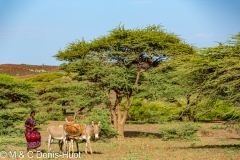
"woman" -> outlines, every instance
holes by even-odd
[[[41,137],[39,132],[35,129],[36,123],[34,118],[35,114],[35,111],[33,111],[30,113],[30,117],[26,119],[25,125],[26,129],[25,134],[27,142],[27,152],[31,149],[35,149],[36,152],[37,150],[37,148],[40,147],[41,143]]]

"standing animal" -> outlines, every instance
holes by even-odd
[[[64,145],[64,153],[66,150],[66,137],[67,135],[63,127],[64,126],[50,126],[47,128],[48,138],[48,152],[52,151],[51,150],[51,143],[53,142],[53,138],[54,139],[60,140],[59,141],[60,152],[62,152],[63,149],[62,148]]]
[[[86,142],[85,153],[88,154],[87,149],[88,151],[88,147],[90,148],[90,152],[91,154],[93,153],[90,141],[91,136],[95,135],[95,139],[98,139],[99,138],[99,134],[100,130],[99,128],[100,122],[96,123],[94,123],[93,120],[91,125],[85,125],[84,132],[83,134],[79,132],[80,133],[76,135],[78,136],[72,136],[70,135],[72,134],[68,135],[68,137],[70,141],[69,148],[69,152],[72,151],[73,153],[73,141],[77,142],[76,143],[77,148],[77,152],[79,152],[78,143],[79,138],[81,140],[86,140]],[[65,130],[68,133],[72,131]],[[77,125],[75,124],[69,124],[72,125]],[[75,128],[76,130],[76,127]]]

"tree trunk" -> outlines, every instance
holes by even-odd
[[[117,126],[118,128],[117,127],[118,136],[118,140],[123,140],[124,138],[124,129],[125,123],[127,119],[128,112],[128,108],[127,110],[126,108],[123,114],[119,113],[121,114],[118,114]]]
[[[113,121],[114,129],[117,131],[118,135],[118,140],[123,140],[124,138],[124,128],[126,120],[127,120],[129,109],[131,105],[130,98],[132,93],[130,90],[129,94],[126,95],[126,103],[124,109],[124,113],[122,113],[120,103],[121,105],[122,98],[122,94],[121,92],[116,90],[115,93],[116,93],[116,97],[115,104],[110,107],[111,119]]]
[[[124,140],[124,125],[126,124],[118,123],[118,128],[117,133],[118,131],[118,137],[117,137],[119,141]]]
[[[117,132],[118,129],[117,116],[115,112],[116,111],[113,111],[111,112],[113,119],[112,118],[113,121],[114,128]]]
[[[128,115],[129,109],[131,105],[132,101],[130,99],[132,95],[132,90],[128,91],[125,95],[126,95],[126,102],[124,110],[124,113],[122,114],[120,106],[123,97],[122,92],[123,91],[115,89],[116,97],[115,103],[113,107],[111,108],[111,112],[114,124],[114,129],[117,131],[118,135],[118,140],[123,140],[124,138],[124,128]],[[135,85],[137,85],[140,77],[141,72],[143,72],[143,70],[142,70],[138,72],[136,78]]]
[[[123,140],[124,138],[124,128],[128,115],[129,109],[131,105],[130,99],[131,95],[131,93],[128,95],[127,95],[125,107],[124,113],[122,114],[120,109],[120,105],[117,106],[118,118],[118,140]]]

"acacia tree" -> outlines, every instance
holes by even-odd
[[[181,57],[181,55],[195,53],[192,47],[184,42],[178,37],[172,33],[168,33],[160,26],[153,25],[142,29],[126,29],[122,26],[111,30],[108,35],[97,38],[90,42],[83,41],[85,40],[70,43],[65,50],[60,50],[54,57],[61,61],[65,61],[60,68],[69,72],[78,72],[79,74],[78,78],[81,80],[86,80],[107,93],[106,100],[108,102],[109,110],[113,118],[114,127],[118,132],[121,138],[123,137],[124,127],[127,117],[129,109],[134,96],[138,93],[138,89],[144,79],[142,73],[147,71],[170,59]],[[111,103],[111,96],[112,90],[115,94],[114,103]],[[125,107],[121,109],[120,105],[123,100],[126,102]]]
[[[155,98],[165,97],[173,102],[177,102],[177,97],[185,97],[186,101],[184,105],[180,106],[183,107],[183,113],[188,117],[190,121],[195,121],[200,116],[212,111],[215,102],[219,100],[236,107],[239,107],[240,92],[239,91],[240,75],[239,64],[240,49],[239,45],[240,41],[240,33],[231,37],[233,38],[225,43],[221,43],[216,47],[212,47],[201,49],[198,53],[200,54],[189,55],[185,55],[180,58],[165,62],[165,63],[148,73],[149,80],[147,82],[148,88],[144,90],[150,89],[154,92],[143,92],[145,97]],[[162,83],[161,87],[157,88],[154,85]],[[203,105],[199,104],[203,101],[207,102]],[[161,73],[163,74],[156,74]]]
[[[33,92],[33,85],[29,83],[14,78],[14,77],[2,74],[0,74],[0,111],[1,109],[0,116],[0,134],[5,134],[7,135],[12,134],[18,129],[14,129],[15,126],[25,119],[26,115],[28,115],[31,109],[33,109],[37,108],[40,104],[37,100],[36,102],[36,97],[34,93]]]
[[[214,74],[212,74],[204,89],[207,93],[215,95],[220,99],[232,104],[236,106],[240,106],[240,94],[239,89],[240,85],[240,59],[239,61],[240,55],[240,32],[237,34],[232,36],[230,40],[229,40],[225,43],[221,43],[216,47],[210,47],[203,50],[202,49],[202,54],[209,59],[210,63],[213,67],[210,68],[213,70]]]
[[[63,115],[66,115],[66,110],[70,110],[75,112],[76,117],[80,111],[83,115],[83,110],[91,110],[93,105],[101,103],[101,96],[99,93],[98,88],[94,87],[91,85],[83,82],[78,84],[77,81],[72,79],[70,76],[65,73],[52,72],[54,73],[46,73],[34,76],[24,81],[29,81],[33,83],[35,87],[34,90],[38,97],[38,98],[42,103],[45,107],[41,107],[41,110],[49,113],[51,120],[58,119],[63,119],[63,116],[59,116],[63,110]],[[99,94],[95,97],[96,92]],[[56,114],[56,117],[52,116]]]

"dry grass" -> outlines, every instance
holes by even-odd
[[[85,144],[81,143],[79,144],[81,155],[81,159],[106,160],[175,160],[196,160],[200,159],[205,160],[207,159],[212,160],[236,160],[240,159],[240,139],[238,134],[234,131],[229,131],[219,128],[221,129],[211,129],[218,125],[220,126],[224,124],[220,123],[205,123],[199,124],[201,127],[197,134],[201,140],[199,141],[186,142],[170,141],[162,141],[161,136],[157,132],[161,125],[154,124],[136,125],[126,125],[125,130],[126,130],[125,135],[126,137],[124,141],[118,141],[115,139],[110,139],[106,142],[101,140],[95,141],[97,142],[92,142],[92,147],[94,151],[94,155],[86,155],[84,152]],[[42,134],[42,145],[39,149],[44,152],[47,152],[47,135],[45,131],[48,125],[60,125],[65,122],[56,122],[52,121],[47,125],[42,127],[41,136]],[[9,150],[27,150],[23,147],[20,147],[8,146]],[[55,143],[52,148],[54,152],[58,152],[59,150],[57,143]],[[166,125],[177,125],[174,123],[170,123]]]

